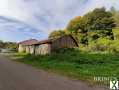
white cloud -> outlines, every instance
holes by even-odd
[[[31,0],[6,0],[2,1],[4,9],[1,12],[1,14],[7,16],[15,18],[19,20],[21,20],[33,26],[38,28],[40,30],[42,29],[43,32],[47,33],[51,32],[49,31],[56,28],[64,28],[66,24],[66,20],[67,21],[74,16],[75,12],[78,8],[77,7],[81,6],[84,0],[54,0],[33,0],[35,1]],[[46,23],[47,25],[47,26],[45,25]],[[1,7],[0,10],[2,9]]]
[[[31,27],[36,29],[38,30],[40,35],[42,36],[43,33],[41,33],[41,31],[45,33],[47,34],[44,36],[47,36],[52,30],[57,29],[64,28],[67,24],[70,19],[76,16],[85,14],[87,12],[97,7],[102,7],[104,6],[109,9],[112,5],[113,6],[119,9],[118,4],[119,4],[119,0],[0,0],[0,16],[5,16],[9,18],[16,19],[14,20],[22,21],[22,22],[27,24],[29,27],[25,28],[23,31],[25,32],[25,30],[32,34],[34,34],[31,30],[29,31],[29,28],[31,28]],[[8,26],[14,26],[13,29],[18,31],[20,29],[17,29],[22,26],[21,23],[18,25],[11,23],[13,25],[10,25],[10,21]],[[0,29],[2,24],[2,27],[6,27],[6,22],[1,24],[1,20],[0,23]],[[15,28],[15,25],[16,25],[17,28]]]
[[[29,16],[27,13],[23,13],[25,12],[23,8],[21,8],[23,7],[19,5],[23,5],[18,2],[14,2],[19,0],[0,0],[0,14],[1,16],[5,16],[15,18],[19,20],[23,20],[21,21],[26,20],[27,20]]]
[[[118,4],[119,6],[119,0],[88,0],[86,4],[82,7],[83,9],[82,13],[85,14],[87,12],[91,11],[96,8],[106,7],[108,10],[112,7],[114,7],[119,10]]]

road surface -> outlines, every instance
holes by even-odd
[[[49,73],[42,70],[39,70],[28,65],[27,65],[12,61],[5,57],[0,55],[0,90],[105,90],[107,89],[96,87],[91,87],[86,84],[86,83],[79,81],[74,80],[70,80],[67,78],[57,75],[53,74],[54,73]]]

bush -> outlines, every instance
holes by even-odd
[[[114,37],[115,40],[119,40],[119,28],[115,28],[117,29],[113,29]]]
[[[108,47],[108,52],[113,53],[119,53],[119,40],[113,40],[115,41],[111,41],[110,45]]]
[[[107,51],[109,43],[110,43],[110,40],[109,40],[105,38],[100,38],[95,41],[90,42],[89,45],[89,50],[92,51]]]

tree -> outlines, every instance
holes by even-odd
[[[66,30],[71,34],[72,34],[72,35],[79,44],[82,43],[83,44],[87,44],[87,40],[86,35],[87,37],[86,33],[82,33],[82,31],[80,25],[81,16],[78,16],[74,18],[68,23]]]
[[[4,46],[4,44],[2,40],[0,40],[0,48],[3,48]]]
[[[0,40],[0,48],[6,49],[10,49],[15,50],[17,49],[17,44],[14,42],[4,42]]]
[[[118,11],[113,7],[111,7],[111,12],[113,16],[113,18],[115,21],[117,27],[119,27],[119,11]]]
[[[50,39],[56,39],[60,37],[65,35],[65,31],[63,30],[56,30],[58,31],[54,31],[50,33],[49,38]]]
[[[115,26],[114,21],[113,17],[112,19],[112,14],[108,11],[105,10],[105,8],[98,8],[93,11],[85,15],[84,16],[81,20],[80,24],[81,22],[80,26],[81,24],[81,28],[89,31],[92,30],[90,31],[95,30],[107,30],[111,29]]]
[[[17,48],[17,44],[13,42],[5,42],[5,48],[12,49],[12,50],[16,50]]]
[[[81,18],[81,16],[78,16],[76,17],[70,21],[68,25],[67,26],[67,30],[71,32],[71,33],[76,32],[77,32],[77,31],[80,27],[79,23]]]
[[[113,18],[112,19],[112,15],[111,12],[105,10],[105,8],[96,8],[96,9],[91,12],[90,12],[82,17],[80,21],[80,27],[82,30],[87,32],[88,31],[95,31],[100,30],[98,31],[103,32],[99,34],[102,34],[103,33],[105,37],[106,36],[109,36],[109,39],[115,39],[113,37],[112,28],[115,27],[115,22]]]
[[[98,33],[91,37],[94,39],[98,39],[100,37],[106,37],[110,39],[114,39],[112,31],[112,28],[115,27],[115,22],[113,18],[111,17],[113,16],[111,12],[110,11],[106,11],[105,8],[97,8],[93,10],[93,11],[86,14],[82,17],[77,17],[71,20],[68,25],[67,28],[68,31],[74,34],[75,34],[77,41],[79,37],[80,38],[80,41],[78,41],[84,44],[88,45],[88,39],[90,38],[88,34],[90,34],[87,32],[96,32]],[[77,39],[77,34],[78,35],[81,35],[79,36],[78,37]]]
[[[100,34],[105,37],[108,37],[110,39],[114,39],[112,31],[112,28],[115,27],[115,22],[113,18],[112,19],[113,14],[112,16],[111,12],[105,10],[105,8],[101,8],[99,9],[95,9],[92,13],[92,17],[89,18],[92,18],[91,22],[89,23],[91,23],[89,27],[90,29],[88,30],[100,30]]]

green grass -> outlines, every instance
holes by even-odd
[[[113,76],[119,78],[119,55],[107,54],[99,54],[101,53],[93,54],[85,52],[82,52],[78,50],[72,49],[63,49],[65,50],[60,50],[59,52],[51,54],[51,55],[42,56],[38,56],[20,53],[18,53],[14,54],[14,57],[18,57],[14,59],[16,60],[27,64],[29,64],[35,67],[46,70],[50,71],[63,75],[73,78],[83,80],[90,81],[92,82],[95,76],[100,76],[109,77]]]

